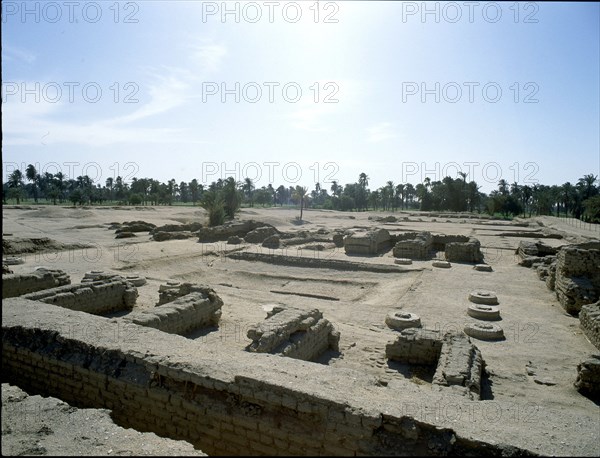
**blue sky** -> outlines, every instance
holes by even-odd
[[[465,172],[489,193],[501,178],[522,184],[575,182],[588,172],[600,176],[600,11],[598,3],[479,3],[471,9],[463,2],[226,2],[172,1],[26,2],[2,2],[2,76],[3,180],[14,169],[34,163],[40,171],[62,172],[73,177],[86,173],[100,183],[118,174],[129,180],[132,176],[187,181],[195,178],[207,184],[221,177],[253,178],[257,185],[303,185],[313,190],[316,181],[329,188],[333,179],[342,184],[356,181],[361,172],[367,173],[371,190],[389,181],[419,183]]]

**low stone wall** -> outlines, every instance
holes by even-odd
[[[2,301],[2,370],[4,379],[33,394],[58,397],[75,406],[112,409],[112,418],[121,425],[175,439],[186,440],[210,455],[409,455],[519,455],[530,454],[527,450],[499,443],[495,434],[473,429],[468,419],[420,414],[414,410],[417,389],[408,382],[400,393],[381,387],[375,380],[359,371],[335,368],[289,358],[243,352],[223,352],[220,348],[199,347],[198,342],[142,326],[131,325],[134,331],[116,338],[110,327],[124,326],[121,318],[110,319],[71,311],[18,297]],[[108,331],[74,337],[62,330],[77,326]],[[530,436],[519,437],[520,426],[506,425],[513,442],[530,443]],[[457,405],[458,400],[427,392],[428,402]],[[459,406],[469,411],[479,403],[465,399]],[[507,409],[506,405],[497,402],[499,409]]]
[[[406,258],[420,260],[429,259],[431,255],[431,251],[433,247],[432,243],[433,239],[431,234],[428,232],[420,232],[413,239],[397,241],[393,249],[393,256],[399,258]]]
[[[227,257],[234,260],[259,261],[277,265],[284,265],[296,267],[316,268],[329,269],[344,271],[365,271],[383,273],[398,273],[423,270],[420,268],[409,268],[397,265],[389,265],[348,261],[315,256],[311,257],[305,256],[292,256],[263,253],[245,252],[239,252],[227,253]],[[319,253],[315,250],[314,253]]]
[[[446,245],[450,243],[465,243],[470,241],[470,237],[463,235],[453,235],[437,234],[433,234],[432,237],[432,248],[437,251],[443,251],[446,249]]]
[[[268,315],[266,320],[249,329],[247,335],[253,342],[247,347],[248,351],[254,352],[278,354],[292,358],[310,361],[317,359],[326,349],[339,350],[339,334],[328,320],[324,319],[322,313],[316,309],[306,311],[289,307],[276,307]]]
[[[119,276],[106,278],[75,285],[66,285],[28,294],[21,296],[25,299],[44,302],[72,310],[81,311],[93,314],[103,314],[116,311],[131,310],[135,304],[138,295],[137,288]]]
[[[344,238],[344,247],[346,254],[367,255],[375,255],[390,248],[391,246],[391,238],[389,232],[384,229],[376,229],[365,232],[359,232],[349,235]]]
[[[561,248],[557,256],[555,289],[558,300],[568,313],[575,314],[579,313],[582,305],[588,304],[597,301],[600,297],[600,242],[598,242],[598,248],[585,249],[575,245]]]
[[[520,241],[519,245],[517,249],[517,254],[523,259],[530,257],[539,257],[552,256],[557,255],[558,249],[550,246],[539,241],[534,242],[532,241]]]
[[[447,335],[444,338],[436,371],[432,383],[443,386],[457,387],[464,390],[463,394],[471,397],[474,399],[480,399],[481,389],[481,380],[484,363],[480,350],[476,346],[471,343],[469,338],[463,334]]]
[[[480,249],[480,241],[474,238],[470,238],[465,242],[450,242],[445,244],[445,259],[451,262],[463,262],[478,263],[483,261],[483,255]]]
[[[588,395],[599,401],[600,399],[600,354],[596,354],[578,364],[577,369],[577,377],[574,386],[583,394]]]
[[[596,348],[600,349],[600,301],[596,302],[597,303],[583,305],[579,314],[580,326],[588,339]]]
[[[169,333],[184,335],[195,330],[210,326],[217,326],[221,315],[221,309],[223,302],[213,290],[212,299],[200,292],[193,292],[177,299],[165,305],[148,310],[142,310],[137,312],[133,312],[124,317],[124,320],[138,325],[151,327]]]
[[[427,365],[437,365],[432,384],[451,387],[459,393],[472,399],[480,399],[481,387],[481,379],[484,363],[479,349],[463,334],[448,333],[442,337],[438,331],[411,328],[401,332],[396,339],[386,345],[386,358],[406,364]]]
[[[39,268],[28,274],[8,274],[2,276],[2,298],[14,297],[46,289],[70,284],[70,278],[63,270],[53,269]]]
[[[246,220],[242,221],[235,221],[219,226],[199,228],[198,232],[199,242],[203,243],[221,241],[225,241],[232,236],[245,237],[249,232],[261,227],[269,227],[269,224],[253,220]]]
[[[222,301],[213,289],[205,285],[187,282],[181,283],[176,281],[172,281],[159,286],[159,302],[155,305],[160,306],[172,302],[179,298],[183,297],[192,293],[198,293],[208,298],[211,302],[220,303],[222,306]]]
[[[401,363],[424,365],[435,365],[440,357],[442,342],[438,331],[411,328],[405,330],[400,333],[395,341],[389,342],[386,346],[386,357],[391,360],[397,361]]]

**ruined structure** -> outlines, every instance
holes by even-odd
[[[294,308],[275,307],[268,314],[266,320],[248,330],[247,336],[253,341],[246,349],[252,352],[271,353],[308,361],[315,360],[328,348],[338,352],[339,334],[328,320],[324,319],[322,313],[316,309],[306,311]]]
[[[19,386],[31,393],[57,397],[78,407],[111,409],[113,418],[121,425],[175,439],[186,440],[210,455],[240,455],[249,453],[261,455],[386,455],[430,453],[436,455],[459,454],[526,454],[527,450],[498,443],[496,436],[479,431],[474,438],[471,429],[435,416],[409,412],[398,402],[397,393],[377,386],[374,380],[359,371],[339,369],[288,358],[280,358],[274,371],[272,355],[243,352],[223,353],[219,349],[199,348],[195,341],[147,327],[137,326],[131,336],[115,339],[113,329],[123,325],[120,318],[108,319],[24,299],[20,297],[4,300],[2,311],[2,364],[4,377],[9,382],[18,381]],[[73,336],[63,330],[75,325],[107,331]],[[463,376],[453,370],[446,373],[459,374],[456,379],[447,379],[448,384],[457,383]],[[474,364],[465,380],[465,385],[475,377]],[[445,399],[441,394],[431,393],[432,401]],[[477,402],[465,398],[466,408]],[[466,386],[452,385],[468,391]]]
[[[447,261],[454,262],[463,262],[478,263],[483,261],[483,255],[480,249],[480,242],[475,238],[459,235],[453,235],[437,234],[433,235],[429,232],[422,232],[418,233],[404,233],[396,236],[397,241],[394,247],[393,256],[400,258],[405,258],[421,260],[430,259],[433,253],[439,251],[444,251],[444,256]]]
[[[159,302],[155,305],[160,306],[172,302],[178,298],[185,296],[192,293],[201,293],[212,301],[220,302],[220,299],[213,289],[207,286],[188,282],[169,281],[165,284],[159,286]]]
[[[432,384],[442,386],[450,386],[462,394],[472,399],[479,399],[481,391],[481,377],[484,365],[481,353],[476,346],[471,343],[469,338],[462,334],[448,333],[442,336],[438,331],[423,329],[406,329],[399,334],[395,341],[389,342],[386,347],[386,357],[391,360],[406,364],[436,366]]]
[[[419,233],[411,233],[403,234],[400,239],[395,245],[393,249],[393,256],[399,258],[405,258],[417,260],[430,259],[433,239],[429,232],[421,232]]]
[[[347,235],[344,239],[344,247],[346,254],[365,255],[375,255],[390,248],[391,246],[391,238],[389,232],[384,229],[377,229],[365,232],[358,232],[351,235]]]
[[[594,346],[600,350],[600,301],[582,306],[579,314],[580,326],[588,339]]]
[[[93,314],[103,314],[116,311],[131,310],[135,304],[138,294],[136,287],[119,276],[112,276],[74,285],[61,286],[23,295],[24,299],[48,303],[72,310],[81,311]]]
[[[558,300],[568,313],[577,314],[583,305],[595,302],[600,298],[600,242],[593,244],[569,246],[561,248],[557,255],[555,289]]]
[[[480,249],[480,241],[474,238],[470,238],[467,242],[450,242],[445,244],[445,259],[452,262],[461,262],[478,263],[483,260],[483,255]]]
[[[595,354],[578,364],[577,369],[577,377],[574,383],[575,387],[583,394],[588,395],[596,399],[600,400],[600,354]]]
[[[223,225],[211,227],[204,227],[198,230],[198,240],[200,243],[204,243],[220,241],[225,241],[232,236],[245,237],[250,232],[260,227],[272,227],[271,225],[261,222],[253,220],[246,220],[242,221],[235,221],[227,223]]]
[[[540,241],[520,241],[519,245],[515,253],[521,258],[519,265],[526,267],[531,267],[535,264],[546,264],[548,265],[555,261],[558,250]]]
[[[125,320],[138,325],[150,327],[169,333],[184,335],[195,330],[210,326],[216,326],[221,316],[221,309],[223,302],[219,296],[210,288],[198,285],[185,284],[178,288],[178,293],[185,292],[188,293],[148,310],[135,311],[122,318]],[[171,294],[160,296],[164,299],[172,299],[175,295],[171,289]]]
[[[21,295],[46,289],[70,284],[70,278],[64,271],[57,269],[49,269],[41,267],[28,274],[6,274],[2,276],[2,298],[16,297]]]

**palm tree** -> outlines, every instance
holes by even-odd
[[[189,186],[191,197],[192,202],[195,207],[195,203],[199,200],[199,184],[197,179],[194,179],[190,182]]]
[[[36,182],[38,178],[38,174],[34,166],[35,165],[29,164],[26,169],[26,176],[27,180],[33,183],[33,188],[34,200],[37,204],[38,200],[38,197],[37,186]]]
[[[23,191],[22,189],[24,185],[23,180],[23,174],[19,169],[15,169],[9,176],[8,183],[9,189],[10,187],[9,195],[11,198],[15,198],[18,205],[23,195]]]
[[[581,178],[580,178],[577,184],[578,188],[582,191],[582,202],[595,194],[595,188],[594,184],[597,180],[597,177],[592,174],[588,174]]]
[[[366,189],[366,186],[368,186],[368,180],[369,178],[364,172],[359,175],[359,180],[358,182],[361,188]]]
[[[509,193],[508,188],[508,183],[505,179],[501,179],[498,183],[499,191],[502,195],[506,195]]]
[[[247,198],[250,203],[250,207],[253,207],[253,192],[255,188],[255,186],[251,178],[246,177],[243,184],[242,189],[244,192]]]
[[[395,201],[399,198],[401,206],[401,209],[404,210],[405,189],[405,185],[403,184],[398,184],[395,189]]]
[[[242,198],[240,191],[238,189],[238,184],[233,177],[229,177],[223,182],[222,193],[224,203],[224,207],[227,218],[233,219],[236,213],[239,209],[241,204]]]
[[[303,213],[304,202],[306,194],[308,190],[306,187],[304,187],[297,185],[294,191],[295,198],[299,198],[300,200],[300,221],[302,221]]]

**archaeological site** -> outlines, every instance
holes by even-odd
[[[476,213],[306,211],[299,222],[296,209],[247,207],[225,225],[209,227],[205,211],[196,207],[54,207],[3,206],[2,340],[2,452],[6,455],[385,455],[600,456],[600,242],[597,231],[569,226],[550,216],[497,221]]]

